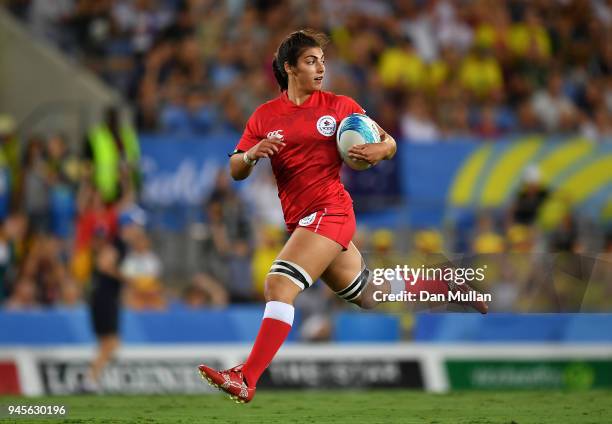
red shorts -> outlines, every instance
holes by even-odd
[[[287,224],[287,228],[290,234],[298,227],[302,227],[313,232],[324,236],[336,242],[342,246],[343,250],[347,250],[355,232],[356,226],[356,222],[354,212],[352,207],[347,209],[338,209],[326,208],[303,217],[298,223]]]

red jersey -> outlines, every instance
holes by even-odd
[[[263,139],[276,134],[281,135],[286,146],[271,158],[272,169],[276,179],[280,199],[286,224],[290,226],[311,213],[324,209],[344,211],[352,207],[352,199],[340,181],[340,169],[343,162],[336,148],[336,128],[345,117],[352,113],[364,113],[363,109],[351,98],[324,91],[316,91],[301,105],[297,105],[289,100],[285,91],[278,97],[258,107],[249,119],[244,132],[236,148],[240,151],[246,151]]]

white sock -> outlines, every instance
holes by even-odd
[[[292,326],[294,319],[294,313],[295,309],[293,305],[277,301],[268,301],[266,305],[263,318],[270,318],[278,320],[286,323]]]

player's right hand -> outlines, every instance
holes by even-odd
[[[252,160],[256,160],[262,158],[268,158],[279,152],[286,144],[284,143],[282,138],[274,137],[263,139],[253,147],[247,151],[247,156]]]

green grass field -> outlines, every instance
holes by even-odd
[[[560,392],[535,391],[531,392],[459,392],[442,395],[436,395],[413,391],[374,391],[360,392],[338,391],[287,391],[283,392],[261,391],[250,405],[237,405],[222,395],[182,396],[83,396],[49,397],[32,399],[11,397],[0,397],[2,408],[0,423],[9,422],[21,423],[32,422],[87,423],[91,422],[118,423],[301,423],[428,423],[432,424],[489,423],[517,424],[574,423],[612,423],[612,391]],[[66,417],[49,419],[7,418],[6,407],[10,404],[43,405],[67,405],[69,412]]]

